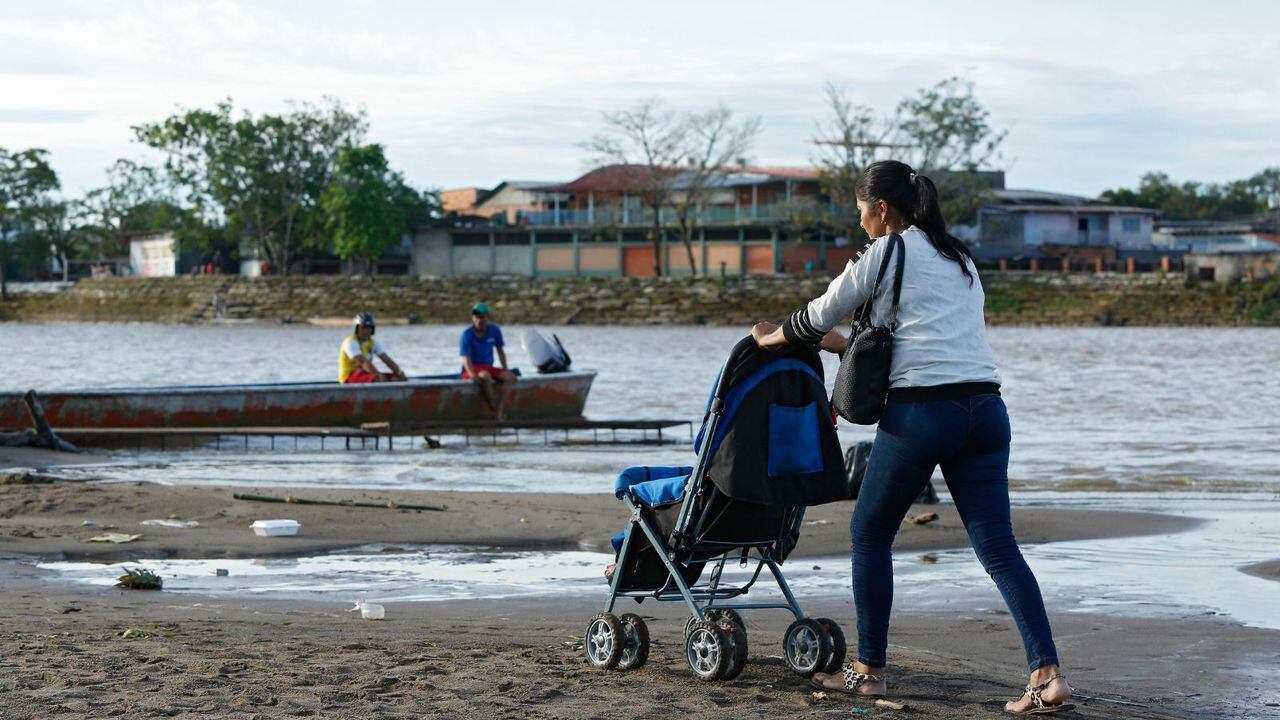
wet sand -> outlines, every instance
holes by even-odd
[[[780,639],[789,618],[784,613],[757,611],[747,617],[751,661],[738,681],[706,684],[691,676],[680,650],[683,610],[672,604],[627,606],[646,617],[654,642],[648,665],[632,673],[602,672],[588,666],[577,644],[589,618],[601,609],[604,592],[592,598],[392,604],[386,621],[366,622],[335,604],[208,598],[53,584],[29,566],[0,565],[0,639],[5,649],[5,679],[0,682],[0,715],[6,718],[210,716],[238,718],[318,717],[581,718],[757,718],[854,716],[848,708],[864,708],[874,717],[906,717],[902,712],[874,708],[869,700],[832,696],[820,702],[780,661]],[[1249,629],[1208,617],[1158,621],[1068,613],[1053,617],[1062,656],[1077,693],[1111,701],[1080,698],[1079,718],[1267,718],[1280,713],[1280,698],[1269,675],[1280,633]],[[910,706],[909,716],[947,719],[1000,717],[1001,703],[1017,694],[1025,672],[1015,629],[1006,613],[927,614],[901,609],[895,613],[891,652],[891,697]],[[807,612],[832,616],[851,630],[851,610],[846,599],[807,599]],[[119,636],[131,628],[146,636],[126,639]]]
[[[1280,581],[1280,558],[1246,566],[1240,568],[1242,571],[1265,579],[1276,581]]]
[[[124,483],[57,483],[7,486],[0,496],[0,554],[97,561],[142,558],[254,557],[304,555],[368,544],[473,544],[518,548],[606,550],[609,538],[623,527],[626,517],[623,504],[611,496],[524,493],[402,492],[309,489],[225,488]],[[1196,520],[1144,513],[1106,513],[1089,510],[1018,508],[1014,512],[1015,531],[1023,544],[1176,532],[1194,526]],[[819,557],[848,554],[852,501],[809,508],[795,557]],[[912,513],[937,512],[940,519],[925,525],[903,524],[895,548],[904,552],[965,547],[969,542],[953,505],[915,506]],[[233,492],[300,498],[443,505],[449,508],[443,512],[251,502],[233,499]],[[261,538],[248,529],[254,519],[293,518],[303,524],[299,537]],[[144,535],[140,540],[120,545],[84,542],[105,530]],[[199,522],[199,528],[185,529],[138,525],[142,520],[172,517]]]
[[[130,591],[60,582],[26,562],[35,557],[107,561],[141,557],[254,557],[308,554],[364,544],[472,543],[513,548],[601,548],[624,521],[622,505],[610,496],[254,489],[259,494],[449,505],[446,512],[251,503],[232,499],[233,488],[77,483],[5,486],[0,499],[0,602],[0,635],[5,673],[0,681],[0,718],[212,716],[231,717],[669,718],[682,716],[744,718],[855,716],[850,707],[865,708],[874,718],[905,715],[840,695],[817,701],[780,660],[780,638],[790,618],[778,611],[749,613],[750,661],[743,676],[731,683],[704,683],[691,676],[681,652],[684,608],[672,603],[624,606],[647,618],[655,643],[647,666],[629,674],[592,670],[576,645],[589,618],[602,608],[606,590],[584,597],[391,604],[386,622],[363,622],[342,603],[301,602]],[[1280,632],[1246,628],[1210,615],[1161,620],[1065,612],[1053,616],[1060,652],[1077,692],[1119,702],[1084,699],[1075,717],[1132,719],[1208,717],[1280,717],[1280,695],[1269,675],[1279,661]],[[957,614],[917,612],[898,606],[891,638],[891,697],[911,705],[911,716],[950,719],[999,716],[1002,702],[1017,695],[1026,673],[1017,634],[1004,610]],[[1195,521],[1151,514],[1015,509],[1015,526],[1022,543],[1180,531]],[[850,502],[812,508],[797,555],[826,556],[847,553]],[[940,513],[940,520],[921,526],[904,524],[897,547],[903,551],[961,547],[967,540],[951,506],[915,508]],[[849,597],[801,598],[808,614],[832,616],[855,636]],[[252,519],[287,517],[303,522],[299,538],[257,538],[247,528]],[[85,539],[113,525],[121,532],[142,532],[144,539],[124,545],[88,544]],[[138,526],[139,520],[174,515],[201,523],[191,530]],[[121,638],[131,628],[144,636]]]

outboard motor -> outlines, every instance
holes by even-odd
[[[543,335],[530,327],[521,332],[521,343],[523,348],[537,368],[539,373],[546,374],[564,372],[568,371],[571,365],[571,358],[560,342],[556,335],[552,334],[552,341],[548,341]]]

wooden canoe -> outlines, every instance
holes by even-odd
[[[389,422],[400,426],[489,419],[493,416],[476,385],[455,375],[415,377],[406,382],[341,385],[335,382],[88,389],[42,392],[40,396],[49,423],[56,428],[157,428],[330,426],[357,427],[366,423]],[[507,414],[512,420],[581,418],[595,371],[522,376]],[[0,392],[0,427],[18,428],[30,425],[20,392]]]

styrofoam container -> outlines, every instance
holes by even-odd
[[[294,520],[288,519],[273,519],[269,520],[258,520],[253,522],[251,526],[256,535],[261,536],[293,536],[297,535],[300,528],[300,523]]]

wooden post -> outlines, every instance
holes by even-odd
[[[1062,259],[1061,263],[1062,273],[1069,273],[1070,269],[1070,263],[1069,258],[1064,256]]]
[[[1003,273],[1008,270],[1008,260],[1003,258],[999,260],[999,271]]]
[[[1135,259],[1131,257],[1126,259],[1126,274],[1134,274],[1136,269]]]
[[[1095,272],[1099,274],[1103,273],[1103,261],[1101,257],[1095,257]]]
[[[1161,256],[1160,267],[1161,267],[1161,271],[1167,273],[1170,269],[1170,261],[1168,255],[1164,256]]]
[[[1038,269],[1038,258],[1030,258],[1030,264],[1029,268],[1031,272],[1036,272]]]
[[[36,393],[32,388],[23,397],[23,401],[32,423],[36,430],[39,446],[66,452],[80,452],[75,446],[59,438],[46,419],[42,406],[39,401]]]

